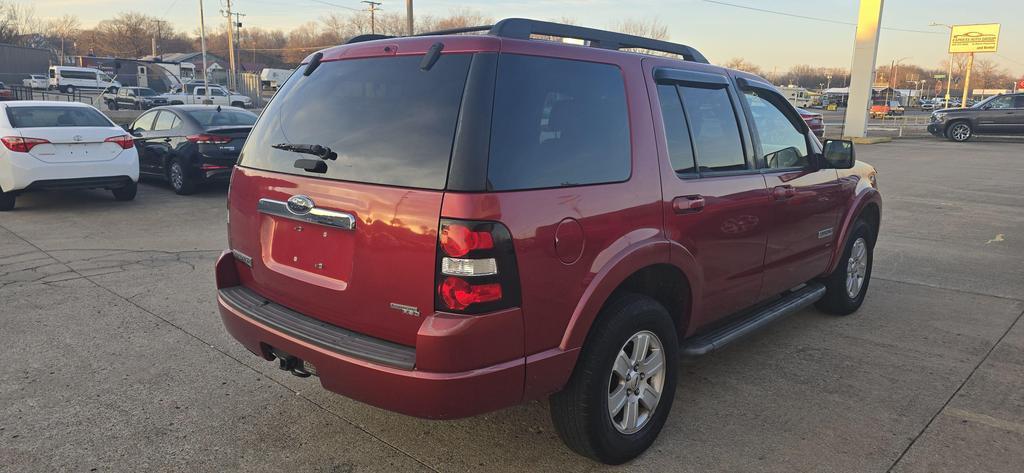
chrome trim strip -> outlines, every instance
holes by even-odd
[[[832,236],[833,234],[833,227],[829,227],[818,232],[818,238],[821,239],[827,238]]]
[[[279,201],[265,198],[261,198],[258,202],[258,211],[266,214],[289,219],[338,228],[346,230],[354,230],[356,221],[355,217],[351,213],[314,208],[307,213],[299,215],[290,211],[286,202]]]

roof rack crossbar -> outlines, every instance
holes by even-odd
[[[481,26],[477,26],[456,28],[433,31],[415,34],[411,36],[421,36],[444,35],[456,34],[491,30],[495,25],[483,25]]]
[[[697,50],[686,45],[603,30],[577,26],[518,18],[508,18],[500,21],[491,28],[488,33],[495,36],[518,39],[530,39],[531,35],[542,35],[585,40],[589,42],[591,46],[616,50],[628,48],[637,48],[668,53],[676,54],[691,62],[708,63],[707,59]]]

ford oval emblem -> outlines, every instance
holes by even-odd
[[[315,207],[315,203],[308,197],[303,195],[295,195],[288,199],[287,203],[287,207],[290,212],[297,215],[304,215],[310,212]]]

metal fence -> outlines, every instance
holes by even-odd
[[[65,93],[54,90],[49,90],[35,89],[19,85],[7,85],[12,92],[13,100],[33,100],[52,101],[79,102],[97,106],[102,102],[100,92],[91,93],[78,90],[72,93]]]

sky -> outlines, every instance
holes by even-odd
[[[460,0],[415,0],[415,13],[442,16],[457,8],[470,8],[492,18],[521,17],[540,19],[575,18],[578,25],[605,28],[622,19],[657,19],[668,26],[672,41],[684,43],[697,48],[713,63],[723,63],[734,57],[741,57],[770,71],[776,69],[781,72],[796,64],[849,67],[851,61],[858,0],[720,0],[738,7],[707,0]],[[877,62],[879,66],[901,59],[906,63],[937,67],[946,57],[948,29],[929,26],[932,22],[951,24],[1002,23],[999,51],[976,56],[993,60],[1015,75],[1024,75],[1024,20],[1019,0],[885,0]],[[75,14],[86,28],[121,11],[133,10],[164,18],[183,31],[197,31],[199,24],[199,0],[14,0],[31,3],[38,16]],[[247,15],[242,22],[247,26],[288,30],[331,13],[353,13],[348,8],[362,10],[366,5],[354,0],[233,0],[233,9]],[[225,0],[204,0],[204,9],[208,25],[225,21],[219,14]],[[383,11],[405,13],[405,0],[379,0]],[[749,8],[777,11],[781,14],[753,10]]]

